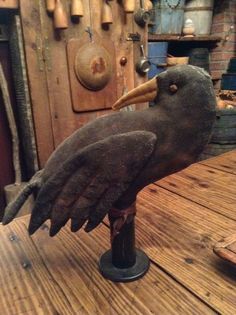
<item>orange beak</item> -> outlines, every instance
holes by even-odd
[[[158,91],[158,81],[157,77],[154,77],[154,78],[135,88],[126,94],[116,101],[116,102],[112,107],[113,110],[118,110],[122,108],[131,104],[143,103],[144,102],[152,101],[156,98]]]

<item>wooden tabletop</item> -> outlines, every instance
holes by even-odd
[[[103,279],[98,270],[98,259],[109,247],[109,228],[104,224],[88,235],[83,231],[73,234],[67,226],[54,238],[48,237],[48,222],[30,238],[27,233],[28,216],[17,219],[7,227],[0,226],[0,314],[9,315],[32,315],[36,314],[49,315],[81,315],[88,314],[117,315],[128,315],[215,314],[236,314],[236,268],[225,262],[215,255],[212,250],[216,242],[236,232],[236,150],[218,157],[198,163],[179,173],[166,178],[145,188],[138,196],[136,227],[137,246],[145,251],[151,259],[151,267],[145,277],[135,282],[125,284],[115,283]]]

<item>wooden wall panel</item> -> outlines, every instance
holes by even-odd
[[[107,114],[111,110],[104,110],[81,113],[75,113],[72,108],[70,85],[67,61],[66,46],[68,41],[72,38],[80,38],[85,31],[89,26],[93,29],[103,38],[108,38],[113,40],[115,46],[116,54],[117,93],[118,97],[146,79],[145,77],[140,77],[135,73],[134,66],[134,49],[139,51],[139,45],[126,40],[127,34],[136,31],[133,20],[133,14],[125,14],[120,1],[109,1],[112,8],[114,23],[107,28],[101,26],[101,7],[103,2],[100,0],[83,1],[84,9],[84,15],[77,24],[73,23],[69,18],[69,28],[65,30],[54,30],[52,17],[47,14],[44,0],[35,0],[31,2],[20,0],[21,13],[25,41],[26,55],[28,66],[28,72],[32,96],[33,111],[35,123],[39,158],[42,167],[54,148],[79,127],[101,115]],[[39,70],[36,39],[40,38],[44,58],[43,69]],[[69,17],[70,11],[70,1],[61,0]],[[120,59],[123,55],[127,57],[127,63],[124,67],[120,65]],[[145,29],[138,30],[145,39]],[[139,4],[139,0],[137,0],[137,8]]]
[[[42,29],[40,21],[40,16],[39,1],[28,1],[20,0],[20,9],[22,24],[27,67],[28,71],[29,85],[31,97],[35,128],[37,147],[40,164],[40,166],[43,166],[54,149],[54,139],[52,130],[51,111],[50,113],[47,79],[45,69],[45,65],[43,61],[42,47],[43,43],[42,33]]]

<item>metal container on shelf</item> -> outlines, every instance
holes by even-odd
[[[231,90],[236,91],[236,73],[227,73],[222,75],[221,85],[221,89],[224,90]]]
[[[200,67],[209,72],[210,64],[210,59],[209,52],[208,48],[194,48],[190,50],[189,55],[189,64]]]
[[[217,110],[215,123],[213,127],[212,135],[208,145],[207,145],[202,154],[200,159],[202,160],[208,158],[219,155],[228,151],[236,149],[236,109],[220,109],[222,110]]]
[[[213,129],[213,131],[211,139],[211,143],[226,144],[236,144],[236,109],[232,108],[234,109],[225,109],[217,110],[216,119]]]
[[[195,35],[209,35],[211,31],[212,19],[213,12],[214,0],[187,0],[186,2],[184,16],[184,20],[191,19],[193,22],[195,29]]]
[[[221,90],[231,90],[236,91],[236,57],[234,57],[230,59],[227,71],[228,72],[222,75],[221,86]]]
[[[179,35],[182,33],[182,29],[184,20],[184,10],[185,0],[154,0],[153,3],[152,25],[149,29],[149,32],[155,34],[168,34]]]
[[[227,73],[232,73],[236,74],[236,57],[233,57],[232,59],[231,57],[228,68]]]
[[[151,65],[150,69],[148,73],[148,79],[150,79],[162,72],[166,69],[167,65],[166,61],[167,57],[168,42],[149,42],[148,45],[148,61],[149,59]],[[155,106],[155,102],[151,102],[149,103],[150,107]]]
[[[151,67],[148,73],[148,78],[150,79],[154,77],[156,75],[162,72],[166,69],[167,63],[166,65],[167,52],[168,46],[168,42],[149,42],[148,45],[148,60],[150,61],[151,65]]]

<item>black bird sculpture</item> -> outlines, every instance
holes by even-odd
[[[29,225],[29,233],[33,234],[47,219],[51,219],[50,236],[54,236],[71,218],[71,231],[78,231],[86,222],[85,231],[89,232],[98,226],[110,210],[114,208],[119,211],[129,208],[135,201],[137,193],[147,185],[168,175],[181,170],[196,161],[209,139],[215,117],[216,100],[210,76],[201,68],[189,66],[177,66],[169,69],[123,96],[113,105],[113,109],[117,110],[127,105],[154,100],[156,106],[140,111],[122,111],[99,118],[76,131],[61,144],[50,157],[43,170],[35,175],[13,203],[7,206],[2,223],[7,225],[14,218],[28,196],[34,191],[36,198]]]

